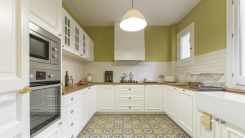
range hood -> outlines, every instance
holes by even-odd
[[[144,61],[145,59],[145,41],[144,30],[142,30],[135,32],[127,32],[121,29],[120,26],[120,22],[115,22],[114,33],[115,31],[114,44],[114,60],[117,61]]]

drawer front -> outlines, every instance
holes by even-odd
[[[71,131],[71,134],[78,125],[79,127],[79,115],[78,115],[74,118],[73,119],[73,120],[66,124],[64,126],[63,130],[65,135],[69,135]],[[75,136],[73,137],[75,138]]]
[[[74,105],[67,109],[63,112],[64,124],[66,124],[72,120],[75,116],[79,114],[79,103],[75,102],[78,103]]]
[[[80,130],[78,123],[75,127],[74,125],[74,128],[67,133],[64,138],[78,138],[76,136],[79,134]]]
[[[145,85],[116,85],[116,93],[144,93],[144,89]]]
[[[144,103],[116,103],[116,111],[119,112],[144,112]]]
[[[77,91],[76,93],[68,96],[65,96],[63,99],[64,107],[65,107],[70,104],[74,102],[79,99],[79,94]]]
[[[116,94],[116,102],[142,102],[140,103],[144,102],[144,94]]]

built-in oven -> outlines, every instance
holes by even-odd
[[[52,34],[40,27],[31,22],[29,24],[30,30],[29,30],[30,66],[30,72],[29,76],[30,80],[30,87],[34,88],[30,95],[30,134],[32,138],[48,127],[60,119],[61,115],[61,55],[61,40],[56,36]]]

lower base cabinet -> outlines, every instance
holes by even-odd
[[[83,89],[82,91],[81,89],[80,96],[80,100],[81,98],[80,105],[81,105],[80,112],[81,128],[81,129],[85,126],[88,121],[89,117],[89,92],[88,94],[89,90],[87,89]]]
[[[163,103],[162,105],[163,98],[162,100],[163,95],[162,88],[164,86],[160,85],[145,85],[145,112],[163,112],[162,107]]]
[[[211,121],[212,125],[212,129],[210,130],[207,129],[202,126],[201,127],[201,123],[202,115],[203,111],[199,110],[198,112],[197,125],[197,138],[245,138],[245,130],[242,129],[234,125],[224,121],[218,118],[219,117],[212,116],[212,120]]]
[[[98,104],[97,102],[98,109],[97,107],[98,112],[115,112],[115,89],[114,85],[99,85],[98,88],[97,92],[98,94],[97,99]]]

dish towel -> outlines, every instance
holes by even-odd
[[[212,115],[209,114],[205,112],[203,112],[202,116],[201,125],[206,128],[210,130],[212,129],[211,121]]]

